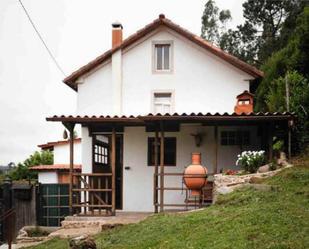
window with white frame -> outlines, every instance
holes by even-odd
[[[172,94],[170,93],[154,93],[153,99],[154,109],[154,113],[159,113],[163,114],[168,113],[172,113]]]
[[[171,69],[171,44],[169,43],[159,43],[154,45],[154,67],[155,71],[170,71]]]

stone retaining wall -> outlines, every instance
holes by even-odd
[[[243,175],[228,175],[218,174],[214,175],[214,181],[213,198],[213,202],[214,204],[219,194],[226,194],[231,192],[236,188],[238,188],[248,184],[255,183],[256,183],[257,179],[261,179],[273,176],[285,168],[292,167],[292,165],[287,165],[286,167],[275,170],[262,173],[258,173]]]

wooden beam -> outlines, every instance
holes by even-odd
[[[73,176],[74,158],[74,124],[66,124],[65,126],[67,127],[69,131],[70,149],[70,163],[69,176],[70,180],[69,185],[69,207],[70,215],[73,215],[73,190],[72,192],[73,186]]]
[[[160,128],[160,164],[160,212],[163,212],[164,210],[164,127],[162,122],[161,121]]]
[[[115,175],[116,169],[116,132],[115,128],[112,129],[111,154],[111,162],[112,180],[112,215],[115,215],[116,207],[116,178],[115,180],[116,174]]]
[[[154,194],[154,212],[157,213],[158,213],[158,205],[157,207],[158,199],[158,165],[158,146],[159,142],[158,135],[158,130],[156,126],[155,135],[155,151],[154,165],[155,163],[154,172],[154,190],[153,188]]]
[[[273,157],[273,132],[274,124],[271,122],[268,127],[268,155],[269,161],[272,161]]]
[[[214,129],[215,146],[215,153],[214,168],[214,173],[218,173],[218,126],[215,126]]]
[[[288,122],[288,140],[287,138],[288,142],[287,140],[288,146],[287,144],[288,150],[287,150],[288,152],[288,159],[291,159],[291,127],[293,123],[290,119]]]

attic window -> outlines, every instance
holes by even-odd
[[[154,107],[154,113],[162,113],[160,114],[172,113],[172,93],[165,93],[161,92],[159,93],[154,93],[153,100],[153,105],[154,103],[153,109]]]
[[[171,58],[172,48],[171,50],[172,45],[171,43],[165,42],[164,43],[160,42],[156,43],[154,43],[154,67],[153,67],[155,72],[170,72],[171,70],[171,62],[172,64]]]

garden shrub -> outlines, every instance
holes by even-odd
[[[236,164],[238,165],[246,171],[251,173],[255,173],[259,167],[263,165],[265,162],[265,158],[264,151],[245,151],[238,155],[238,158]]]

